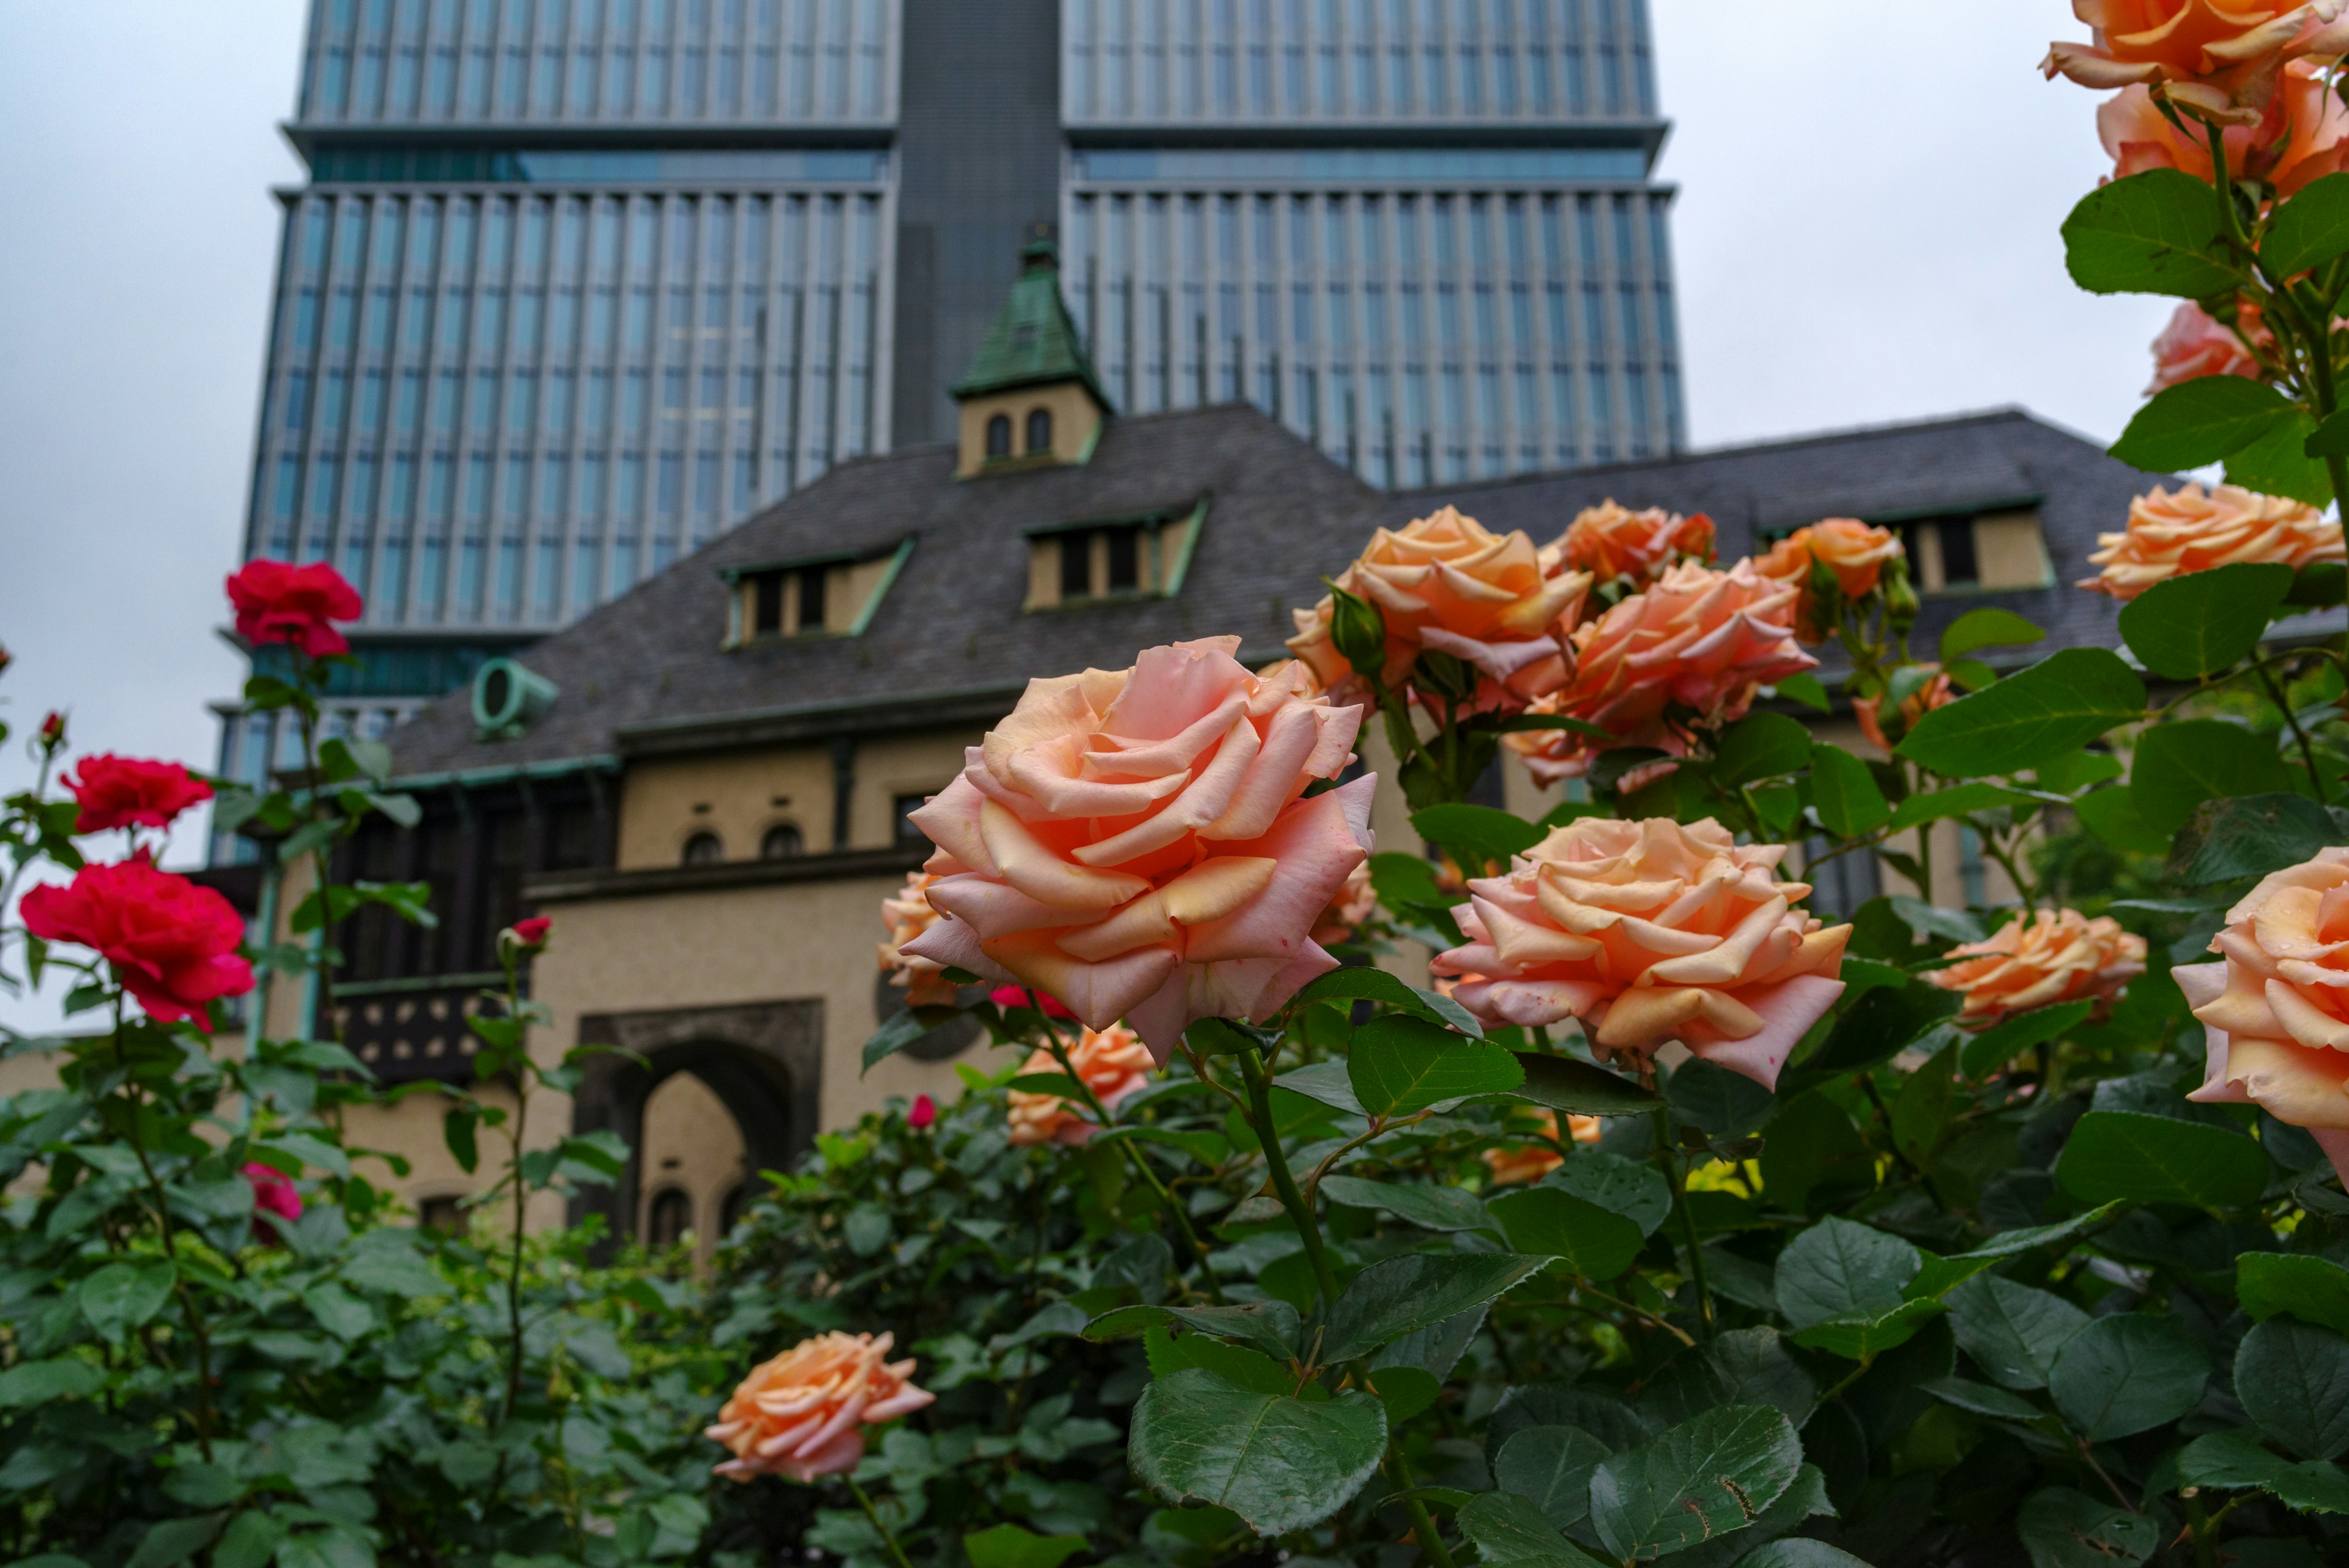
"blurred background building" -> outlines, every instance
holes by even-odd
[[[1107,395],[1122,413],[1250,401],[1379,488],[1399,489],[1671,453],[1683,439],[1665,189],[1649,178],[1662,140],[1644,0],[315,0],[290,140],[309,166],[307,184],[288,190],[244,554],[334,563],[369,600],[334,723],[372,736],[502,654],[555,630],[849,458],[953,438],[951,380],[970,364],[1015,275],[1022,236],[1057,226],[1069,302]],[[292,742],[223,704],[222,771],[257,779]]]

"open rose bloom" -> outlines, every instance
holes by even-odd
[[[1753,565],[1758,575],[1793,587],[1798,594],[1795,624],[1800,641],[1821,642],[1833,631],[1832,605],[1818,603],[1813,589],[1813,564],[1828,567],[1844,599],[1857,599],[1877,589],[1887,566],[1906,556],[1898,534],[1849,518],[1833,518],[1803,527],[1777,542]]]
[[[1716,727],[1744,716],[1761,686],[1816,667],[1817,660],[1796,645],[1793,625],[1797,589],[1758,575],[1751,561],[1741,561],[1726,572],[1687,563],[1670,568],[1655,587],[1627,597],[1574,633],[1575,666],[1571,681],[1554,696],[1531,706],[1536,712],[1559,713],[1598,724],[1619,745],[1658,747],[1677,757],[1688,754],[1687,723]],[[1544,786],[1583,774],[1604,742],[1562,730],[1508,733],[1503,742],[1524,757],[1530,773]]]
[[[2349,848],[2327,848],[2309,862],[2268,875],[2228,913],[2228,922],[2210,944],[2225,961],[2178,967],[2170,971],[2206,1031],[2206,1081],[2189,1098],[2205,1103],[2254,1103],[2282,1122],[2307,1129],[2349,1181]]]
[[[715,1467],[715,1472],[740,1481],[771,1472],[805,1482],[854,1469],[864,1452],[864,1428],[922,1408],[936,1397],[910,1382],[916,1360],[885,1361],[894,1336],[833,1332],[815,1336],[755,1368],[721,1408],[719,1419],[704,1435],[731,1449],[736,1457]]]
[[[1932,983],[1964,995],[1957,1023],[1970,1029],[1984,1029],[2016,1012],[2088,998],[2106,1003],[2145,970],[2146,940],[2125,930],[2110,917],[2089,919],[2069,909],[2036,910],[2009,921],[1985,941],[1954,947],[1947,956],[1962,961],[1927,974]]]
[[[1926,665],[1933,672],[1926,681],[1903,699],[1895,711],[1898,717],[1896,729],[1890,732],[1879,722],[1884,695],[1852,699],[1854,717],[1866,738],[1879,749],[1889,753],[1925,713],[1956,700],[1957,694],[1947,673],[1940,671],[1937,665]]]
[[[1306,800],[1299,796],[1312,780],[1336,777],[1349,763],[1362,710],[1310,694],[1311,676],[1289,662],[1259,678],[1235,660],[1238,638],[1214,638],[1146,649],[1132,669],[1032,680],[1011,714],[968,753],[965,773],[910,818],[938,846],[926,897],[947,917],[901,950],[910,955],[1050,994],[1094,1030],[1125,1020],[1164,1064],[1192,1021],[1206,1016],[1268,1018],[1309,980],[1337,964],[1309,933],[1371,847],[1371,774]]]
[[[934,961],[905,953],[904,947],[932,927],[941,916],[926,897],[928,886],[936,878],[929,872],[918,869],[909,873],[903,888],[882,900],[881,914],[889,937],[877,945],[879,969],[888,975],[890,984],[906,991],[908,1006],[954,1006],[957,988],[942,975],[943,966]]]
[[[2223,483],[2208,489],[2191,481],[2172,493],[2158,485],[2132,503],[2125,533],[2098,535],[2101,548],[2087,558],[2101,573],[2076,585],[2127,601],[2170,576],[2244,562],[2282,564],[2296,568],[2317,562],[2344,561],[2343,527],[2316,507],[2292,499],[2265,495]]]
[[[1571,571],[1588,574],[1600,585],[1622,578],[1642,587],[1682,559],[1710,564],[1714,549],[1715,529],[1709,516],[1701,513],[1686,516],[1657,507],[1634,512],[1609,499],[1578,514],[1559,540],[1544,549],[1543,557]]]
[[[1789,1053],[1844,991],[1839,969],[1850,926],[1826,927],[1792,905],[1810,892],[1809,885],[1775,880],[1784,846],[1741,846],[1712,818],[1687,826],[1661,817],[1636,821],[1582,819],[1554,830],[1497,877],[1469,880],[1470,902],[1453,912],[1470,941],[1434,959],[1434,972],[1461,977],[1452,994],[1478,1017],[1496,1024],[1543,1025],[1576,1019],[1601,1057],[1642,1067],[1668,1040],[1773,1088]]]
[[[2229,375],[2258,379],[2262,369],[2235,329],[2206,314],[2196,302],[2183,301],[2151,347],[2155,373],[2144,394],[2148,398],[2172,386],[2208,376]],[[2258,307],[2246,302],[2238,313],[2244,329],[2256,341],[2272,343],[2260,327]]]
[[[164,829],[183,811],[213,796],[212,787],[178,763],[126,758],[100,753],[80,758],[75,772],[61,782],[79,806],[74,830],[78,835],[143,826]]]
[[[1385,620],[1386,651],[1381,680],[1389,689],[1402,689],[1423,648],[1453,654],[1475,667],[1485,680],[1483,705],[1508,708],[1557,689],[1567,678],[1565,642],[1592,581],[1585,572],[1546,569],[1542,553],[1521,530],[1496,535],[1449,506],[1399,531],[1380,528],[1366,551],[1334,581],[1337,587],[1376,605]],[[1325,689],[1344,689],[1354,672],[1331,639],[1334,597],[1326,595],[1312,609],[1293,611],[1298,631],[1287,645]]]
[[[1537,1182],[1563,1165],[1563,1157],[1545,1143],[1530,1142],[1486,1149],[1480,1156],[1494,1186]],[[1575,1143],[1597,1143],[1603,1133],[1600,1117],[1569,1113],[1567,1138]],[[1557,1112],[1545,1110],[1535,1123],[1542,1136],[1556,1141],[1559,1137]]]
[[[2162,84],[2174,102],[2202,118],[2221,122],[2255,123],[2273,95],[2278,78],[2288,60],[2337,58],[2349,46],[2349,24],[2339,20],[2349,0],[2073,0],[2074,14],[2095,30],[2092,43],[2055,41],[2041,67],[2050,79],[2059,74],[2093,89]]]
[[[69,942],[91,949],[106,959],[126,991],[158,1022],[189,1021],[209,1033],[211,1002],[251,991],[254,980],[249,962],[237,954],[246,934],[243,919],[221,893],[155,867],[143,852],[124,863],[85,865],[68,886],[38,886],[25,893],[19,906],[26,929],[47,940]]]
[[[1083,1029],[1077,1043],[1069,1050],[1070,1064],[1107,1111],[1114,1113],[1119,1104],[1148,1085],[1155,1064],[1150,1051],[1131,1029],[1116,1025],[1103,1030]],[[1009,1140],[1016,1147],[1032,1147],[1050,1142],[1078,1146],[1092,1137],[1100,1128],[1082,1113],[1078,1103],[1058,1096],[1016,1090],[1008,1093]],[[1061,1066],[1049,1050],[1038,1048],[1023,1065],[1022,1074],[1059,1074]]]

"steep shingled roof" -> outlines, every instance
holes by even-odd
[[[846,463],[523,656],[562,688],[558,701],[524,737],[477,742],[463,691],[433,704],[391,736],[399,771],[410,775],[554,761],[618,752],[625,738],[698,724],[709,735],[744,732],[758,716],[801,713],[811,722],[959,692],[999,713],[1030,676],[1128,665],[1137,649],[1179,639],[1237,632],[1250,655],[1274,655],[1291,628],[1289,608],[1310,604],[1380,523],[1400,523],[1449,500],[1496,529],[1521,528],[1547,543],[1584,506],[1606,498],[1713,514],[1724,559],[1750,552],[1758,533],[1840,514],[1876,517],[1960,511],[2037,497],[2058,585],[2054,588],[1932,599],[1912,645],[1929,658],[1941,624],[1977,603],[2011,607],[2050,630],[2051,643],[2117,644],[2112,602],[2070,587],[2098,530],[2119,526],[2130,497],[2149,482],[2080,439],[2016,410],[1397,495],[1373,492],[1268,417],[1244,405],[1124,418],[1107,426],[1092,463],[956,482],[952,449],[928,446]],[[1204,495],[1210,507],[1181,595],[1027,612],[1028,532],[1038,527],[1190,505]],[[729,567],[891,547],[911,535],[916,547],[863,636],[723,649]]]
[[[1032,240],[1022,251],[1022,272],[967,373],[950,390],[958,399],[1050,382],[1080,379],[1104,410],[1112,406],[1099,382],[1060,291],[1057,248],[1050,239]]]

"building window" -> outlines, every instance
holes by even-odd
[[[1106,588],[1112,594],[1136,592],[1140,586],[1140,563],[1141,529],[1138,525],[1102,530],[1106,547]]]
[[[422,1228],[451,1235],[462,1235],[467,1229],[466,1219],[459,1196],[442,1196],[424,1199],[419,1206],[419,1220]]]
[[[1039,408],[1028,413],[1026,428],[1026,452],[1030,454],[1050,452],[1052,443],[1052,418],[1050,409]]]
[[[692,1228],[692,1204],[689,1195],[680,1188],[667,1187],[656,1193],[648,1204],[645,1238],[647,1244],[654,1248],[667,1248],[678,1244]]]
[[[2054,586],[2054,571],[2035,510],[2016,509],[1916,520],[1898,525],[1908,556],[1911,578],[1921,593],[1932,594],[2044,588]]]
[[[1053,529],[1031,535],[1029,609],[1149,595],[1173,595],[1179,592],[1194,532],[1205,521],[1203,507],[1185,513]]]
[[[819,566],[761,572],[747,578],[750,602],[749,634],[753,637],[798,635],[826,630],[827,566]]]
[[[928,794],[898,794],[893,800],[895,842],[901,845],[920,845],[928,842],[926,835],[910,820],[912,814],[925,805],[929,798]]]
[[[999,413],[990,417],[987,423],[985,440],[985,453],[989,460],[1010,456],[1011,424],[1008,415]]]
[[[1059,540],[1060,560],[1060,597],[1063,602],[1092,597],[1091,568],[1092,531],[1074,531],[1061,535]]]
[[[694,833],[685,843],[681,857],[682,864],[688,866],[705,866],[719,863],[724,857],[722,840],[714,833],[705,831]]]
[[[796,857],[803,853],[804,846],[802,834],[795,825],[780,824],[767,829],[761,842],[760,856],[764,861]]]

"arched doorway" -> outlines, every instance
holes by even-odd
[[[714,1229],[722,1221],[730,1191],[755,1189],[759,1171],[789,1169],[812,1144],[819,1124],[823,1003],[811,1000],[586,1016],[580,1023],[581,1045],[612,1047],[587,1056],[574,1106],[574,1127],[578,1132],[615,1131],[633,1152],[623,1177],[612,1187],[585,1189],[573,1204],[573,1222],[600,1213],[614,1240],[637,1235],[647,1222],[647,1200],[666,1184],[658,1160],[672,1157],[647,1148],[647,1109],[667,1083],[687,1074],[721,1107],[740,1137],[739,1179],[713,1185],[706,1218],[694,1199],[695,1222]],[[693,1090],[670,1091],[689,1103]]]
[[[753,1177],[747,1166],[747,1147],[733,1114],[715,1092],[695,1073],[680,1070],[663,1079],[646,1099],[638,1156],[643,1191],[636,1220],[636,1235],[652,1248],[666,1250],[690,1237],[696,1261],[706,1264],[730,1222],[725,1212],[729,1197]]]

